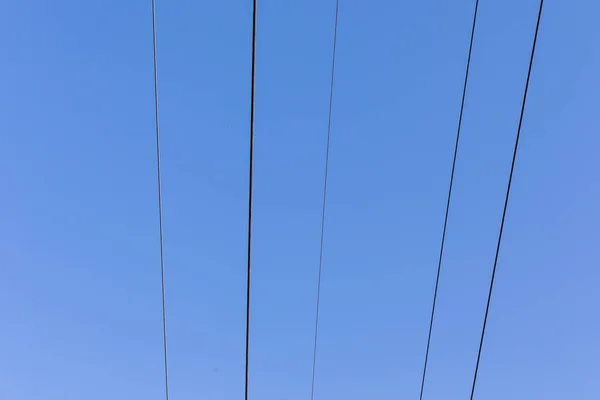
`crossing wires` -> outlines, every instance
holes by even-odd
[[[251,261],[252,239],[252,217],[253,195],[253,176],[254,154],[254,132],[255,110],[255,91],[256,69],[256,40],[257,18],[257,0],[253,0],[252,42],[251,61],[250,119],[249,126],[250,135],[249,142],[249,149],[248,208],[247,256],[246,307],[245,355],[245,400],[248,400],[249,394],[249,355],[250,333],[250,311],[251,289]]]
[[[318,336],[320,301],[324,240],[327,191],[331,132],[332,112],[335,71],[336,52],[337,44],[337,34],[339,14],[339,0],[336,0],[335,9],[335,16],[333,34],[333,41],[329,100],[326,149],[325,156],[325,165],[323,195],[321,221],[320,246],[319,255],[319,262],[317,284],[317,292],[314,335],[313,356],[311,388],[311,400],[314,400],[315,390],[315,382]]]
[[[424,388],[426,376],[431,339],[436,306],[440,275],[443,257],[446,234],[454,180],[456,163],[459,146],[461,129],[470,69],[471,59],[477,19],[479,3],[479,0],[476,0],[473,17],[470,41],[465,74],[456,136],[454,148],[454,152],[447,198],[443,228],[438,261],[437,273],[436,278],[430,320],[426,350],[425,355],[419,399],[423,399]]]
[[[509,176],[498,238],[494,261],[487,300],[485,314],[483,322],[477,358],[472,384],[470,399],[473,400],[479,368],[482,350],[491,300],[494,284],[502,238],[505,221],[510,195],[513,176],[517,155],[522,125],[525,111],[530,80],[534,59],[537,41],[543,8],[544,0],[540,0],[540,2],[535,31],[530,57],[528,70],[523,97],[518,126]]]
[[[169,400],[168,368],[167,353],[166,309],[165,302],[165,277],[164,254],[163,227],[162,198],[161,169],[160,139],[159,126],[159,105],[158,82],[157,55],[157,42],[156,13],[155,0],[151,0],[152,25],[153,35],[153,67],[154,89],[155,117],[156,156],[157,164],[157,182],[159,222],[159,235],[160,257],[161,279],[162,322],[163,334],[164,377],[165,385],[165,399]]]

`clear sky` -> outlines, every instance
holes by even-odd
[[[14,400],[164,399],[154,133],[150,0],[56,1],[24,0],[3,2],[0,13],[0,398]],[[417,399],[427,331],[474,1],[341,0],[322,292],[322,307],[316,393],[319,400]],[[600,205],[600,49],[599,4],[596,0],[546,1],[477,389],[476,399],[598,399],[600,391],[599,244]],[[251,0],[157,0],[169,356],[171,399],[240,400],[243,396],[244,372],[245,256]],[[250,398],[258,400],[309,400],[334,0],[259,0],[256,124],[255,203]],[[463,400],[468,399],[539,0],[481,1],[465,115],[424,399]]]

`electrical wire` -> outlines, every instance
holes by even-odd
[[[426,350],[419,399],[422,400],[423,396],[432,332],[436,306],[439,282],[444,250],[451,199],[458,151],[467,89],[471,60],[478,10],[479,0],[476,0],[475,5],[470,40],[468,55],[465,74],[457,130],[454,148],[454,152],[447,198],[441,243],[440,247],[437,271],[430,320]]]
[[[157,186],[158,196],[159,228],[160,257],[161,279],[162,322],[163,328],[163,344],[164,366],[165,394],[166,400],[170,399],[169,398],[168,369],[167,354],[167,343],[165,293],[165,278],[164,255],[163,224],[162,199],[161,168],[160,142],[159,125],[159,106],[158,83],[157,54],[156,11],[155,0],[151,0],[153,40],[153,65],[154,87],[155,117],[156,152],[157,164]]]
[[[336,0],[332,55],[331,79],[330,82],[328,118],[326,147],[324,180],[323,195],[321,222],[319,261],[317,285],[316,311],[313,353],[312,375],[311,384],[311,400],[314,400],[315,390],[315,380],[318,338],[319,317],[320,303],[321,283],[323,259],[324,236],[325,228],[326,203],[327,197],[327,189],[329,166],[329,160],[332,116],[333,94],[334,88],[335,66],[337,42],[337,35],[339,11],[339,0]]]
[[[516,159],[517,158],[519,142],[526,105],[529,86],[533,63],[543,8],[544,0],[540,0],[540,2],[535,31],[531,52],[526,82],[523,97],[518,127],[515,142],[509,177],[501,222],[492,272],[484,319],[482,327],[481,335],[476,363],[471,390],[470,399],[473,400],[476,384],[485,334],[495,277],[501,244],[507,209],[509,201],[512,182]]]
[[[246,321],[245,344],[245,400],[249,399],[249,355],[250,333],[250,310],[251,288],[251,260],[252,238],[252,215],[253,193],[253,175],[254,153],[254,131],[255,109],[255,91],[256,69],[256,40],[257,18],[257,0],[253,0],[252,46],[251,61],[251,85],[250,108],[249,166],[248,217],[247,252],[247,274],[246,297]]]

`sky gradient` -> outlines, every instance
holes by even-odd
[[[14,400],[159,400],[164,398],[155,153],[150,0],[92,2],[24,0],[3,3],[0,15],[0,307],[0,398]],[[318,400],[418,399],[419,389],[474,1],[341,0],[324,255],[316,396]],[[475,398],[490,400],[595,400],[600,392],[599,284],[600,164],[600,28],[597,23],[600,6],[595,0],[547,1],[542,21]],[[243,399],[248,138],[252,1],[157,1],[157,9],[167,309],[171,399],[239,400]],[[332,39],[335,0],[260,0],[258,26],[250,397],[257,400],[309,400]],[[481,0],[424,399],[468,400],[539,0]]]

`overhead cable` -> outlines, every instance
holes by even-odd
[[[423,396],[432,334],[440,276],[442,264],[449,212],[451,203],[452,192],[458,151],[466,96],[470,69],[471,59],[477,19],[479,0],[476,0],[473,17],[469,48],[464,79],[461,104],[459,113],[458,124],[454,148],[454,152],[449,185],[440,247],[435,285],[430,320],[421,384],[419,400],[423,400]]]
[[[315,392],[315,383],[318,337],[320,302],[324,242],[325,222],[327,199],[327,190],[329,166],[329,159],[333,102],[333,98],[335,75],[335,68],[337,41],[337,34],[339,14],[339,0],[336,0],[335,7],[335,16],[333,32],[332,60],[331,67],[331,74],[329,96],[329,102],[325,161],[323,193],[321,220],[319,259],[317,287],[315,322],[313,352],[312,376],[311,383],[311,400],[314,400]]]
[[[253,185],[254,146],[255,97],[256,63],[256,45],[257,13],[257,0],[253,0],[252,42],[251,59],[250,117],[249,125],[249,155],[248,198],[247,257],[246,302],[246,319],[245,342],[245,400],[249,399],[249,360],[250,328],[250,312],[251,290],[251,273],[252,227]]]
[[[158,201],[159,223],[160,268],[161,270],[161,290],[162,312],[163,344],[164,367],[165,399],[169,399],[168,369],[167,354],[167,330],[165,296],[165,275],[164,252],[163,229],[162,195],[161,172],[160,136],[159,131],[159,104],[158,81],[157,56],[157,42],[156,13],[155,0],[151,0],[152,23],[153,37],[153,66],[154,88],[155,118],[156,153],[157,167],[157,181]]]
[[[530,57],[528,70],[523,97],[514,148],[504,204],[497,244],[492,272],[486,306],[485,314],[483,322],[475,369],[472,384],[470,399],[473,400],[479,368],[489,311],[494,284],[497,266],[501,245],[506,216],[511,190],[513,176],[517,155],[522,125],[525,111],[530,80],[534,59],[537,41],[543,8],[544,0],[540,0],[539,11],[538,10],[537,20]]]

